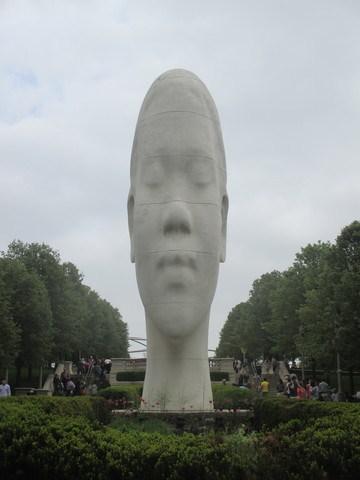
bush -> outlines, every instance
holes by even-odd
[[[169,422],[162,418],[161,419],[155,416],[151,415],[152,416],[147,415],[145,416],[140,414],[140,415],[128,417],[129,416],[115,416],[111,423],[111,427],[121,432],[131,432],[135,431],[140,432],[155,433],[166,434],[167,435],[175,433],[175,426]]]
[[[232,386],[230,385],[212,385],[214,406],[215,409],[247,409],[253,404],[255,396],[254,392],[250,390]]]
[[[30,415],[34,415],[40,418],[47,415],[56,416],[66,416],[70,417],[79,416],[84,417],[92,422],[97,421],[104,424],[109,423],[111,414],[107,404],[102,398],[96,397],[36,397],[20,396],[18,397],[11,397],[5,400],[0,401],[0,422],[7,417],[25,418]]]
[[[179,480],[191,478],[195,480],[307,480],[311,478],[331,480],[351,480],[357,478],[360,470],[360,406],[355,404],[329,403],[307,401],[267,400],[256,403],[257,412],[265,422],[268,413],[267,427],[271,423],[278,425],[271,431],[265,430],[261,433],[247,435],[241,430],[232,435],[194,435],[186,433],[180,436],[156,433],[157,427],[155,418],[148,432],[128,430],[124,422],[115,429],[101,424],[102,410],[106,411],[104,398],[38,398],[20,397],[0,401],[0,470],[3,478],[9,479],[32,478],[59,480],[65,479],[91,480],[120,479]],[[229,388],[239,392],[245,391],[233,387],[219,385],[218,394],[225,394]]]
[[[224,379],[228,381],[229,381],[229,374],[228,372],[224,372],[212,371],[214,372],[210,372],[210,378],[212,382],[220,382]]]
[[[356,404],[339,402],[326,402],[290,399],[283,397],[269,399],[256,399],[254,407],[254,421],[256,429],[270,430],[279,425],[293,419],[299,419],[302,425],[306,425],[310,421],[316,418],[327,416],[334,416],[341,415],[348,412],[354,412],[360,415],[360,404]]]
[[[39,415],[35,408],[29,408],[29,415],[18,419],[13,415],[3,416],[0,421],[0,470],[4,478],[10,480],[20,478],[33,478],[58,480],[67,479],[90,480],[119,479],[180,480],[189,478],[203,480],[223,480],[249,478],[246,472],[250,467],[248,463],[252,458],[251,454],[240,456],[235,454],[239,446],[239,440],[219,441],[213,436],[195,436],[189,433],[179,436],[154,433],[133,432],[123,433],[90,421],[86,417],[53,415],[47,414]],[[247,448],[247,440],[241,439],[243,453]],[[250,439],[248,448],[253,448]]]
[[[120,382],[134,382],[141,381],[143,382],[145,378],[145,371],[127,371],[123,372],[118,372],[116,375],[116,380]]]
[[[314,418],[303,427],[302,422],[298,419],[294,419],[284,424],[279,425],[273,432],[267,432],[259,437],[258,450],[258,477],[267,480],[289,479],[298,480],[313,478],[321,478],[331,480],[352,480],[358,477],[360,469],[360,417],[357,411],[345,408],[342,414],[338,411],[334,416],[327,415],[317,419]]]
[[[310,401],[279,399],[258,400],[255,405],[255,424],[258,429],[262,429],[264,433],[258,436],[258,477],[266,480],[285,479],[298,480],[311,478],[322,478],[330,480],[349,480],[357,478],[360,467],[360,405],[356,404]]]
[[[113,407],[124,408],[131,407],[138,408],[140,405],[141,396],[142,392],[142,385],[124,385],[122,386],[115,386],[102,389],[98,391],[98,395],[102,397],[111,402]]]

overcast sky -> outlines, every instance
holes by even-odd
[[[219,333],[231,308],[247,298],[252,282],[266,271],[287,269],[302,246],[320,240],[333,241],[343,227],[360,216],[360,2],[356,0],[241,1],[147,0],[140,1],[100,0],[0,0],[0,251],[14,239],[30,242],[45,242],[60,252],[63,260],[73,262],[85,276],[85,282],[120,310],[132,336],[145,336],[144,317],[136,283],[134,265],[130,263],[126,208],[129,185],[129,161],[135,125],[143,97],[153,80],[170,68],[186,68],[197,74],[207,85],[218,107],[226,147],[230,205],[228,227],[227,262],[222,265],[210,322],[209,349],[217,346]]]

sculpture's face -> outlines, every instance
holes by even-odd
[[[129,223],[132,247],[132,259],[136,264],[138,286],[148,319],[165,335],[174,338],[188,336],[203,321],[207,320],[218,277],[219,262],[224,260],[227,206],[227,197],[225,191],[225,173],[217,156],[218,150],[215,127],[209,120],[196,115],[173,112],[138,124],[133,153],[134,170],[132,176],[132,187],[129,198]]]

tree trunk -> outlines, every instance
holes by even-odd
[[[43,367],[41,364],[39,374],[39,389],[42,389],[43,385]]]
[[[32,377],[32,365],[29,365],[28,368],[28,380],[30,381]]]
[[[316,360],[314,359],[312,359],[312,377],[314,381],[316,377]]]
[[[338,352],[336,353],[337,369],[337,384],[338,394],[341,394],[342,392],[341,374],[340,354],[339,352]]]
[[[19,386],[21,377],[21,373],[22,365],[18,364],[16,366],[16,377],[15,382],[16,386]]]
[[[349,369],[349,376],[350,390],[350,394],[351,396],[355,394],[354,383],[354,370],[352,365]]]

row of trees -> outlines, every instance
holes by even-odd
[[[253,283],[248,300],[234,307],[227,319],[221,332],[217,352],[217,356],[241,358],[244,351],[251,358],[268,357],[272,356],[292,358],[300,357],[321,367],[333,368],[340,357],[342,367],[352,370],[360,368],[360,222],[356,221],[344,228],[334,244],[320,242],[306,246],[296,256],[293,265],[284,272],[274,271],[263,275]]]
[[[79,353],[86,355],[92,354],[102,357],[116,356],[123,357],[128,356],[128,336],[127,327],[118,310],[83,283],[83,277],[73,263],[62,263],[59,254],[47,245],[35,243],[27,244],[16,240],[9,245],[7,251],[0,254],[0,368],[6,368],[15,364],[19,375],[23,365],[28,367],[30,376],[32,367],[42,365],[50,360],[78,358]]]

